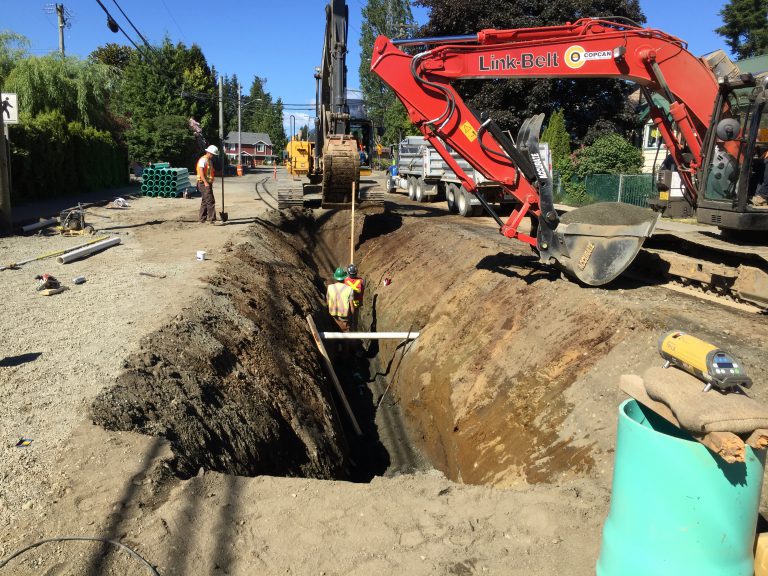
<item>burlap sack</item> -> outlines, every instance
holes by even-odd
[[[747,395],[730,393],[724,395],[715,389],[703,393],[704,383],[683,371],[673,367],[667,368],[655,367],[647,370],[642,377],[649,397],[668,406],[680,423],[681,427],[694,433],[704,433],[720,431],[732,432],[737,434],[750,433],[759,428],[768,428],[768,408]]]

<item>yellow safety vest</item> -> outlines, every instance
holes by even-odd
[[[198,181],[203,181],[207,183],[212,183],[214,176],[213,164],[204,154],[198,161],[197,165]],[[200,175],[201,170],[203,175],[204,180],[201,180]]]
[[[346,318],[352,315],[353,309],[353,301],[354,293],[352,288],[342,283],[337,282],[328,286],[327,291],[327,302],[329,314],[334,317],[341,318]]]

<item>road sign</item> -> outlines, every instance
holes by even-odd
[[[2,114],[4,124],[18,124],[18,114],[17,95],[14,93],[2,93],[0,96],[0,114]]]

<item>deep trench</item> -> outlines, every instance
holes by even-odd
[[[169,468],[180,478],[189,478],[202,470],[248,476],[264,475],[309,477],[367,482],[376,476],[409,473],[431,467],[408,437],[399,405],[388,386],[398,375],[398,368],[410,346],[402,344],[387,358],[379,358],[378,342],[354,343],[347,355],[339,352],[332,340],[327,345],[345,394],[364,433],[356,436],[310,336],[305,317],[311,313],[321,331],[333,327],[324,305],[326,282],[335,267],[347,263],[342,255],[348,252],[349,226],[339,226],[339,217],[327,212],[316,219],[309,212],[287,214],[274,213],[254,225],[248,241],[231,247],[226,261],[209,281],[209,291],[199,302],[173,319],[171,323],[143,340],[139,352],[127,358],[115,385],[105,388],[91,405],[94,422],[108,429],[136,431],[169,440],[174,456]],[[358,245],[399,227],[398,219],[379,213],[359,215]],[[361,329],[376,329],[376,298],[367,300],[361,319]]]

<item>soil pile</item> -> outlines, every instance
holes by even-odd
[[[316,314],[324,307],[313,271],[308,266],[300,240],[277,227],[279,216],[273,212],[271,221],[260,221],[247,232],[247,240],[229,249],[229,254],[211,282],[207,295],[197,300],[169,324],[143,339],[139,352],[130,356],[115,385],[99,394],[91,406],[94,422],[111,430],[135,431],[168,439],[175,455],[173,468],[182,478],[192,476],[202,469],[240,475],[276,475],[342,478],[347,475],[346,444],[333,411],[323,371],[305,321],[307,314]]]

